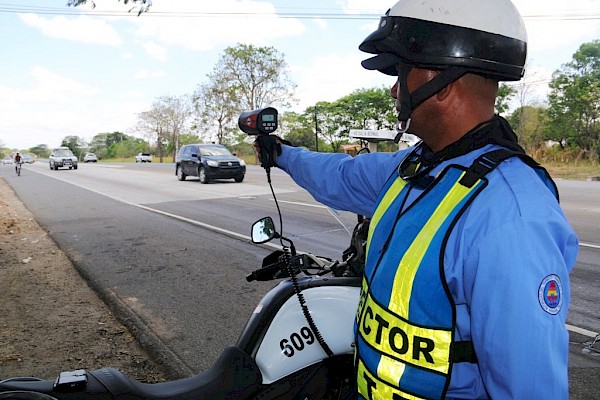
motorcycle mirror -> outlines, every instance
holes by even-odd
[[[253,243],[259,244],[267,242],[279,236],[275,229],[274,223],[271,217],[265,217],[255,222],[252,226],[251,235]]]

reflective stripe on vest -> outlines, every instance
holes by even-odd
[[[458,183],[466,171],[463,167],[451,166],[443,171],[433,184],[408,207],[404,206],[412,185],[397,177],[392,177],[385,186],[370,224],[365,273],[357,317],[357,331],[358,379],[359,393],[367,399],[430,399],[443,398],[449,383],[451,370],[450,351],[456,323],[454,305],[443,275],[443,254],[449,234],[462,213],[488,182],[484,177],[469,188]]]

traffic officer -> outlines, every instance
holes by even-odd
[[[390,93],[397,99],[398,131],[415,134],[423,140],[413,148],[392,153],[373,153],[352,157],[342,154],[321,154],[281,144],[275,163],[323,204],[371,217],[361,297],[356,317],[356,363],[359,398],[369,399],[532,399],[568,397],[568,333],[565,325],[570,297],[569,276],[577,258],[578,241],[558,203],[557,189],[547,172],[525,154],[508,122],[494,113],[499,81],[518,81],[524,73],[527,39],[523,20],[510,0],[400,0],[381,18],[378,28],[358,48],[373,55],[362,66],[398,78]]]

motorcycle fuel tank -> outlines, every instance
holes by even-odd
[[[294,295],[287,299],[275,316],[258,348],[255,359],[261,371],[264,384],[269,384],[307,366],[318,362],[328,356],[319,343],[315,334],[310,328],[301,308],[298,297]],[[351,286],[322,286],[302,290],[306,304],[318,330],[325,341],[335,355],[354,353],[353,343],[354,339],[354,321],[360,294],[360,288]]]

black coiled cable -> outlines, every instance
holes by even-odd
[[[282,246],[283,256],[287,271],[291,279],[294,289],[299,301],[302,311],[309,326],[316,338],[318,342],[325,352],[328,357],[332,357],[334,354],[322,336],[309,312],[307,305],[300,287],[293,267],[292,266],[290,248],[283,243],[283,226],[281,212],[271,181],[270,168],[265,168],[268,182],[278,213],[280,224],[280,243]]]
[[[297,296],[303,313],[308,323],[310,328],[328,357],[332,357],[334,354],[325,341],[317,327],[309,311],[304,297],[298,282],[294,269],[291,264],[291,255],[288,247],[283,245],[283,248],[285,263],[289,276],[290,275],[294,290]]]

